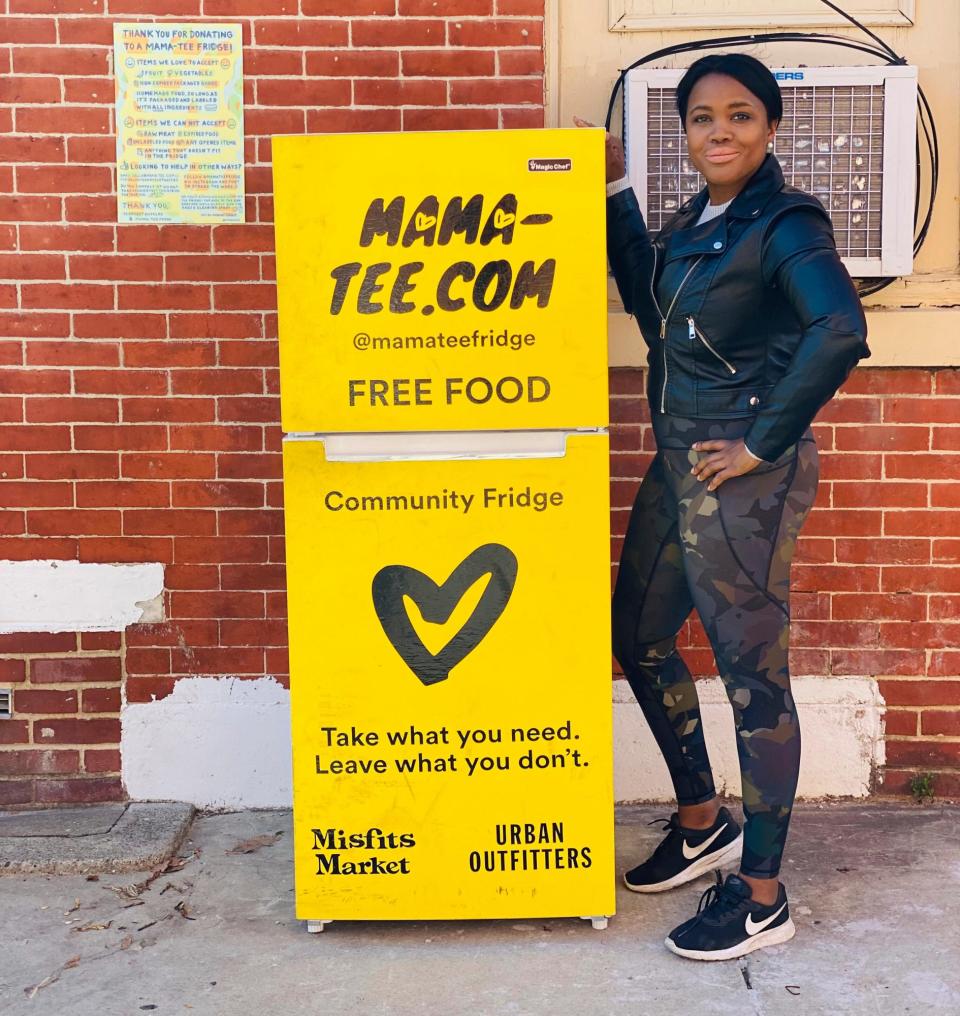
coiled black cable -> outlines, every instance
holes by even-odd
[[[695,52],[732,47],[743,47],[772,42],[808,43],[833,45],[869,54],[889,65],[906,65],[908,60],[855,18],[830,0],[820,1],[873,39],[875,45],[825,33],[779,32],[731,36],[678,44],[653,51],[638,59],[620,72],[611,94],[605,121],[606,130],[610,130],[618,94],[622,89],[627,74],[636,67],[687,52]],[[915,257],[924,244],[930,227],[939,179],[939,142],[934,118],[926,96],[918,83],[918,128],[916,144],[916,181],[914,211],[914,235],[913,250]],[[929,191],[926,209],[921,222],[919,213],[922,176],[921,133],[926,146],[930,168]],[[897,280],[895,276],[856,281],[860,297],[873,295]],[[621,119],[621,134],[626,125]]]

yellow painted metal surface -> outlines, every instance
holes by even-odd
[[[607,436],[570,435],[565,457],[387,462],[327,462],[322,441],[285,442],[286,507],[295,815],[294,819],[297,914],[306,919],[475,918],[611,914],[614,902],[609,616]]]
[[[606,286],[603,131],[571,129],[277,137],[273,142],[283,428],[289,432],[445,431],[598,427],[606,424]]]

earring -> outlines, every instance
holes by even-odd
[[[774,143],[775,142],[771,141],[767,143],[766,150],[768,153],[772,153],[774,150]]]

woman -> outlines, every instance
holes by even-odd
[[[648,395],[657,453],[641,484],[627,530],[613,602],[614,650],[667,762],[679,803],[654,854],[624,876],[628,889],[656,893],[683,884],[726,862],[740,861],[739,871],[704,892],[696,915],[670,932],[665,945],[684,957],[709,960],[733,958],[794,936],[785,890],[778,877],[798,776],[801,736],[788,676],[789,568],[799,530],[814,501],[818,482],[818,454],[810,423],[860,359],[868,356],[865,319],[854,287],[836,252],[829,217],[817,199],[786,186],[772,147],[783,106],[777,81],[760,62],[743,54],[705,56],[690,67],[676,90],[691,160],[707,185],[651,237],[625,176],[622,145],[610,135],[607,141],[608,255],[626,309],[635,316],[649,348]],[[694,606],[704,624],[734,713],[743,788],[744,830],[717,800],[693,681],[676,648],[676,636]]]

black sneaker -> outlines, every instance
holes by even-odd
[[[742,834],[739,825],[725,807],[721,807],[714,825],[704,830],[691,830],[680,826],[677,812],[668,819],[657,819],[653,822],[663,822],[668,834],[649,859],[625,874],[624,881],[628,889],[642,893],[652,893],[665,891],[697,878],[714,868],[740,861],[742,849]]]
[[[709,887],[701,898],[696,915],[673,930],[664,942],[672,952],[688,958],[711,961],[736,958],[763,947],[784,943],[793,937],[796,929],[790,917],[785,888],[779,883],[777,901],[769,907],[753,901],[749,885],[737,875],[729,874],[725,882],[718,871],[716,884]]]

